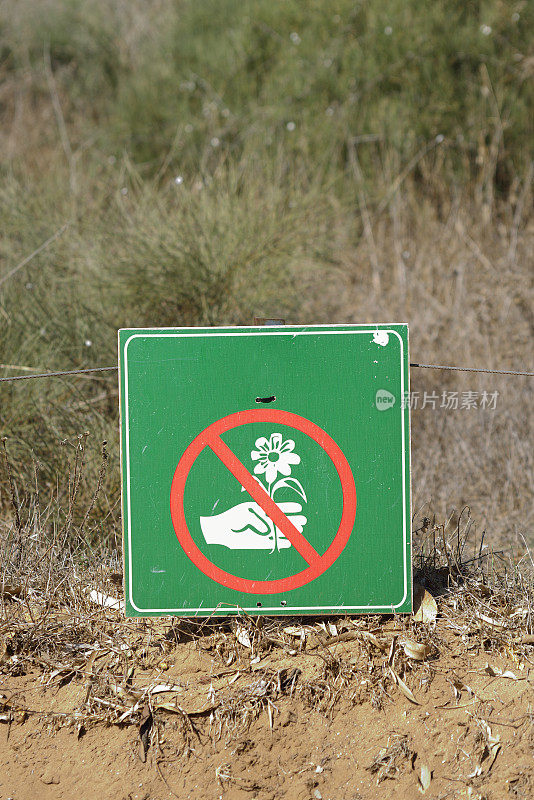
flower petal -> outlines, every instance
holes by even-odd
[[[258,460],[262,458],[265,458],[265,453],[256,450],[252,450],[254,451],[251,451],[251,459],[254,460]]]
[[[282,453],[281,457],[287,464],[291,464],[295,465],[300,463],[301,459],[299,455],[295,453]]]
[[[284,453],[293,451],[295,447],[295,442],[291,439],[290,439],[283,441],[280,451]]]
[[[281,433],[273,433],[270,438],[270,448],[273,452],[273,450],[280,451],[281,446],[282,442],[282,438],[283,438]]]
[[[260,437],[255,441],[255,446],[259,449],[266,451],[268,449],[269,445],[268,440],[264,437]]]
[[[278,469],[277,470],[278,465],[268,461],[268,464],[265,470],[266,478],[267,481],[270,485],[276,479],[277,475]]]
[[[291,475],[291,468],[287,462],[282,458],[280,458],[276,465],[278,470],[282,475],[287,476]]]
[[[266,472],[267,467],[270,462],[264,460],[255,465],[254,470],[254,474],[262,474]]]

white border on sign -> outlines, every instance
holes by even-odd
[[[401,335],[395,330],[379,324],[362,330],[322,330],[318,332],[316,328],[337,327],[328,325],[306,326],[304,330],[249,330],[241,332],[212,333],[214,329],[204,328],[211,333],[200,332],[194,328],[188,329],[196,333],[164,333],[154,334],[147,331],[170,331],[175,329],[163,328],[145,329],[143,333],[132,334],[124,343],[124,388],[126,435],[126,451],[127,503],[129,600],[134,609],[140,613],[162,614],[175,613],[196,615],[202,607],[191,608],[139,608],[133,599],[132,555],[131,536],[130,467],[129,414],[128,379],[128,346],[134,338],[155,338],[214,337],[227,336],[234,337],[272,335],[288,336],[305,335],[342,335],[373,334],[378,330],[395,335],[400,343],[401,391],[401,401],[398,406],[401,413],[402,451],[403,527],[404,591],[402,599],[397,604],[357,606],[346,605],[306,606],[261,606],[262,613],[272,611],[331,611],[335,612],[352,611],[371,611],[380,610],[391,611],[399,607],[405,602],[408,588],[406,490],[406,469],[405,412],[402,401],[404,397],[404,345]],[[202,608],[203,612],[214,612],[220,610],[220,605],[212,608],[208,607]],[[244,611],[257,612],[258,606],[241,607]],[[231,614],[231,607],[225,608]]]

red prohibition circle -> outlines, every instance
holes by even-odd
[[[173,477],[170,496],[170,507],[173,526],[177,537],[186,555],[206,576],[226,587],[249,594],[276,594],[299,588],[314,580],[331,566],[342,552],[352,533],[356,510],[356,489],[350,465],[340,448],[328,434],[317,425],[297,414],[274,409],[244,410],[224,417],[204,429],[189,445],[180,459]],[[194,541],[187,526],[184,508],[184,495],[186,482],[193,464],[203,449],[218,440],[221,434],[236,427],[258,422],[280,424],[295,428],[315,440],[331,459],[341,481],[343,501],[342,513],[339,527],[330,545],[323,555],[318,555],[303,571],[281,579],[265,581],[239,577],[225,571],[214,564],[204,555]]]

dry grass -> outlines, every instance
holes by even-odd
[[[400,320],[411,323],[412,360],[532,369],[533,312],[532,251],[532,9],[526,4],[508,0],[451,11],[449,2],[435,2],[428,14],[420,15],[418,3],[362,2],[315,3],[312,15],[296,2],[272,3],[227,1],[222,16],[194,3],[54,0],[5,3],[2,44],[0,213],[5,226],[0,255],[0,342],[2,374],[113,363],[117,326],[248,323],[255,314],[310,322]],[[496,390],[501,394],[496,414],[414,411],[414,495],[416,509],[430,503],[440,518],[467,503],[493,543],[502,538],[515,547],[518,531],[532,537],[531,393],[529,380],[412,373],[415,391]],[[99,439],[109,440],[110,464],[106,489],[114,498],[118,490],[117,404],[113,377],[2,386],[0,429],[9,439],[18,491],[32,480],[32,451],[40,462],[43,481],[53,485],[62,463],[57,442],[90,429],[94,443],[86,462],[95,479],[99,468]],[[61,235],[4,280],[59,230]]]
[[[208,718],[212,737],[234,738],[243,733],[260,714],[266,713],[271,727],[281,698],[297,696],[309,706],[330,717],[341,702],[357,704],[369,701],[377,710],[388,705],[392,692],[399,691],[414,705],[440,671],[440,655],[450,648],[450,638],[460,644],[459,653],[482,649],[489,659],[504,652],[517,663],[529,658],[534,640],[532,561],[530,552],[521,566],[499,553],[483,551],[473,536],[474,527],[468,511],[440,525],[426,517],[416,524],[414,561],[418,612],[410,617],[378,615],[327,619],[250,617],[244,613],[235,618],[196,620],[124,620],[122,609],[122,576],[117,555],[92,549],[85,534],[92,508],[78,511],[77,498],[85,439],[75,441],[67,509],[59,507],[56,496],[42,510],[38,501],[28,510],[14,502],[14,521],[1,527],[0,669],[7,678],[36,672],[45,688],[60,687],[72,681],[83,684],[83,699],[71,713],[51,712],[49,716],[61,725],[77,726],[78,731],[98,723],[140,726],[141,734],[163,715],[177,715],[187,740],[195,734],[196,719]],[[208,654],[217,667],[199,679],[203,687],[192,695],[180,674],[176,680],[165,675],[183,647],[190,651]],[[385,751],[372,768],[381,780],[395,773],[399,754],[408,752],[402,743],[394,751]],[[17,701],[16,694],[3,701],[2,719],[12,721],[40,711]],[[456,698],[471,691],[468,685],[453,676],[451,688]],[[488,663],[487,675],[502,674]]]
[[[460,198],[446,200],[437,211],[432,200],[422,200],[412,188],[404,187],[381,214],[371,213],[372,239],[363,237],[353,249],[347,239],[349,227],[342,224],[337,231],[340,266],[326,277],[310,271],[303,278],[303,306],[295,319],[303,322],[405,320],[410,324],[410,361],[493,368],[532,369],[534,283],[529,265],[534,245],[530,185],[524,184],[526,202],[505,207],[491,225],[484,224],[480,209]],[[412,487],[414,512],[446,519],[453,509],[469,505],[476,521],[479,540],[485,531],[485,544],[495,548],[504,546],[510,554],[524,549],[519,534],[532,544],[534,520],[532,498],[534,471],[532,443],[533,396],[531,379],[411,369],[411,390],[418,395],[418,404],[412,411]],[[457,392],[460,406],[463,392],[479,392],[498,392],[496,410],[442,408],[443,392]],[[378,263],[380,290],[373,290],[374,263]],[[435,400],[423,407],[425,392]]]
[[[518,741],[528,741],[531,713],[520,690],[529,677],[534,645],[534,569],[529,552],[520,566],[498,553],[481,551],[468,512],[441,524],[426,517],[414,523],[416,612],[410,616],[378,615],[324,618],[238,617],[202,619],[125,619],[122,610],[122,575],[117,555],[91,549],[82,533],[86,514],[48,504],[45,511],[19,509],[20,525],[3,523],[0,529],[3,580],[0,589],[0,720],[19,741],[18,727],[27,723],[32,730],[71,731],[79,739],[107,728],[106,740],[110,748],[120,728],[131,730],[129,762],[146,764],[174,797],[178,769],[204,770],[207,751],[220,790],[257,792],[269,782],[267,772],[250,767],[259,730],[290,738],[298,714],[331,725],[356,712],[372,726],[379,721],[383,735],[360,763],[375,784],[417,781],[423,791],[433,779],[433,772],[421,755],[421,744],[388,720],[410,706],[423,722],[451,712],[459,715],[452,729],[458,743],[441,763],[440,779],[475,787],[485,786],[503,746],[502,732],[511,729],[522,738],[508,742],[504,767],[514,761]],[[304,787],[302,797],[310,797],[329,759],[298,765],[307,751],[304,746],[293,771]],[[529,779],[517,768],[509,780],[520,796]],[[516,684],[516,694],[502,696],[502,683]],[[522,705],[511,714],[509,697],[518,696]],[[491,696],[487,685],[501,683]]]
[[[377,783],[387,779],[394,779],[399,771],[403,762],[409,761],[414,752],[410,749],[409,738],[405,735],[395,735],[385,748],[381,749],[369,767],[370,772],[377,775]]]
[[[195,3],[51,0],[44,3],[8,2],[2,40],[0,211],[4,225],[0,256],[0,342],[2,375],[114,363],[117,328],[145,325],[248,324],[255,315],[306,323],[408,321],[412,361],[532,371],[534,281],[531,266],[534,243],[531,136],[532,12],[528,4],[507,0],[452,12],[444,1],[423,16],[417,3],[314,4],[314,13],[295,2],[227,3],[227,15]],[[211,776],[221,791],[260,792],[235,758],[248,749],[247,731],[289,727],[295,705],[331,723],[341,709],[370,707],[374,719],[401,703],[418,710],[434,685],[444,685],[444,713],[466,714],[455,740],[453,788],[477,793],[500,751],[500,732],[532,726],[531,706],[519,718],[498,718],[479,681],[526,681],[534,644],[533,533],[532,379],[413,370],[410,387],[420,398],[412,413],[414,572],[422,609],[417,615],[332,618],[123,619],[117,395],[114,376],[1,384],[0,553],[0,721],[10,729],[28,719],[78,732],[109,726],[134,728],[140,761],[153,754],[159,774],[166,758],[195,758],[202,740],[234,749],[221,754]],[[414,768],[416,738],[389,730],[364,763],[377,792]],[[498,392],[496,409],[443,409],[442,393]],[[527,798],[531,779],[523,774],[509,776],[506,792]],[[309,778],[309,764],[296,771],[306,777],[302,797],[313,795],[319,768]],[[418,763],[420,789],[425,792],[433,773]],[[175,727],[174,753],[163,739]],[[425,392],[436,402],[421,407]]]
[[[66,322],[62,330],[69,343],[62,347],[54,337],[30,340],[24,334],[29,313],[31,326],[41,324],[39,313],[54,317],[54,303],[46,298],[47,270],[53,270],[53,260],[44,268],[39,296],[45,305],[14,302],[6,308],[10,322],[5,332],[4,347],[20,353],[8,362],[39,369],[70,366],[70,353],[83,347],[87,366],[115,361],[113,332],[119,325],[158,324],[184,319],[191,323],[201,304],[206,310],[203,323],[246,323],[258,316],[285,316],[288,321],[311,323],[387,320],[410,322],[411,361],[513,369],[532,368],[534,284],[528,267],[534,242],[534,231],[529,215],[531,191],[525,184],[524,202],[506,207],[492,225],[484,225],[479,208],[448,199],[437,212],[433,200],[420,200],[413,186],[404,186],[380,214],[369,205],[372,239],[357,235],[362,223],[357,213],[309,196],[277,234],[274,219],[281,210],[282,189],[273,196],[268,217],[271,230],[261,253],[251,245],[249,233],[266,213],[259,213],[243,227],[243,242],[210,244],[215,230],[228,224],[228,211],[217,212],[217,201],[230,196],[231,187],[213,189],[213,197],[190,211],[190,225],[203,224],[202,239],[192,251],[204,272],[191,271],[178,292],[158,306],[158,297],[165,285],[164,269],[178,282],[182,255],[161,257],[161,251],[179,253],[184,245],[172,227],[172,212],[161,214],[167,231],[160,241],[150,233],[158,227],[137,215],[116,236],[92,245],[91,259],[109,243],[114,250],[115,288],[109,278],[102,291],[117,294],[111,317],[107,314],[105,324]],[[468,504],[477,523],[477,538],[492,548],[505,547],[510,554],[524,550],[520,534],[532,545],[534,460],[531,444],[533,411],[532,379],[411,369],[411,389],[418,394],[418,406],[412,410],[412,485],[414,510],[426,516],[445,517]],[[111,507],[117,506],[119,489],[117,393],[113,374],[89,380],[73,379],[3,384],[2,429],[7,436],[16,490],[30,504],[33,484],[32,451],[40,464],[41,486],[46,490],[66,468],[59,442],[89,428],[84,499],[87,504],[100,467],[99,437],[109,441],[110,464],[104,489]],[[442,409],[443,392],[457,392],[459,400],[465,392],[498,392],[496,409]],[[88,261],[81,258],[85,240],[66,230],[62,244],[80,282]],[[315,222],[320,208],[330,207],[328,232],[316,224],[311,252],[306,241],[306,207],[310,202]],[[237,280],[229,297],[221,296],[216,307],[207,301],[225,280]],[[99,534],[115,548],[119,525],[100,527]],[[162,262],[162,275],[141,279],[144,268],[155,260]],[[5,469],[0,469],[3,506],[11,495]],[[220,270],[211,278],[208,267],[208,251],[216,252]],[[129,296],[137,314],[124,317],[122,300]],[[156,316],[140,301],[143,286]],[[379,290],[373,290],[374,264],[378,264]],[[241,265],[229,278],[224,263]],[[277,252],[264,263],[270,241]],[[252,280],[250,261],[263,278]],[[435,400],[422,409],[425,392]],[[288,221],[298,219],[298,237]],[[32,361],[28,348],[40,348]],[[135,247],[130,231],[137,224]],[[59,281],[58,292],[64,291],[65,281]],[[284,274],[284,259],[291,268]],[[76,303],[68,313],[76,315]]]
[[[531,122],[532,88],[532,10],[512,0],[452,12],[446,1],[422,16],[416,4],[338,2],[335,15],[329,4],[317,2],[311,15],[297,3],[250,2],[247,15],[235,0],[213,17],[197,3],[86,3],[52,0],[45,3],[7,2],[3,29],[0,207],[5,232],[0,249],[0,369],[3,375],[114,363],[117,327],[250,323],[255,315],[307,322],[409,321],[412,361],[531,370],[534,315]],[[496,411],[413,409],[413,493],[415,509],[442,519],[468,503],[487,544],[517,549],[520,534],[533,543],[532,379],[412,371],[412,389],[420,395],[456,391],[499,392]],[[109,467],[103,494],[115,506],[119,491],[117,394],[113,375],[1,385],[0,432],[8,437],[16,491],[31,504],[34,457],[40,464],[41,489],[49,489],[65,468],[58,442],[90,430],[85,470],[95,481],[100,467],[100,439],[109,441]],[[0,471],[0,506],[7,507],[11,492],[4,469]],[[114,548],[117,530],[104,525],[98,532]]]

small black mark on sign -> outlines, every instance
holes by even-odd
[[[272,395],[273,396],[263,397],[257,397],[256,399],[256,403],[271,403],[275,401],[276,400],[276,396]]]

